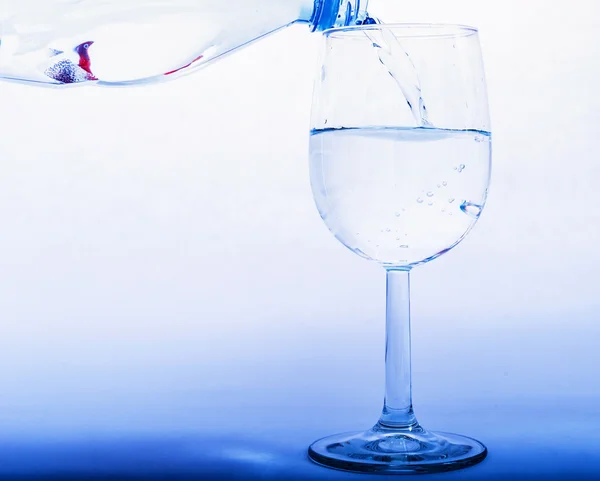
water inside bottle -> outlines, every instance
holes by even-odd
[[[262,0],[258,3],[244,0],[54,0],[2,0],[3,7],[0,11],[0,78],[22,82],[34,82],[50,85],[68,85],[94,82],[103,85],[124,85],[154,83],[189,73],[238,47],[272,32],[301,18],[311,16],[301,6],[304,2],[288,2],[277,0]]]

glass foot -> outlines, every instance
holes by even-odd
[[[419,427],[408,430],[394,430],[377,425],[371,431],[334,435],[318,440],[309,447],[309,457],[318,464],[339,470],[388,474],[411,474],[430,473],[454,470],[474,465],[482,461],[487,455],[486,447],[474,439],[454,434],[429,432]]]

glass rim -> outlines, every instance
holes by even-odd
[[[350,37],[354,33],[362,32],[371,30],[372,31],[388,29],[392,31],[397,38],[450,38],[467,37],[478,34],[478,28],[466,25],[449,23],[396,23],[382,24],[374,24],[356,25],[332,28],[324,31],[323,35],[327,37],[338,38]]]

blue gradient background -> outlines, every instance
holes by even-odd
[[[369,428],[379,416],[383,395],[384,271],[347,251],[332,238],[315,211],[308,181],[307,142],[312,84],[319,39],[298,26],[264,40],[194,76],[160,86],[121,90],[86,88],[58,92],[1,83],[0,152],[0,479],[369,479],[317,467],[305,458],[307,444],[327,434]],[[600,176],[596,139],[600,121],[600,7],[594,1],[436,1],[392,5],[380,16],[394,20],[459,22],[480,26],[488,78],[495,147],[493,183],[489,202],[479,224],[459,248],[413,273],[413,333],[414,401],[420,421],[428,428],[471,435],[487,444],[491,455],[480,466],[427,479],[600,479],[599,282],[600,207],[597,201]]]

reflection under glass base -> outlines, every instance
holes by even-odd
[[[400,430],[387,428],[378,424],[372,429],[365,432],[338,434],[318,440],[309,447],[309,458],[318,464],[331,468],[348,471],[389,474],[423,474],[455,470],[474,465],[486,458],[487,450],[483,444],[471,438],[454,434],[429,432],[418,426],[409,430]]]

